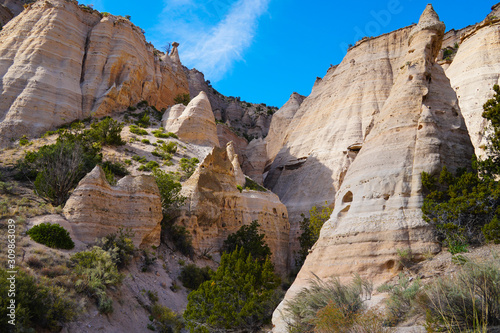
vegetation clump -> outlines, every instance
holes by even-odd
[[[496,84],[493,88],[495,92],[494,97],[486,102],[483,107],[483,117],[488,120],[490,124],[487,149],[488,156],[483,161],[473,157],[472,167],[457,170],[455,176],[444,166],[438,178],[426,173],[422,173],[422,183],[426,192],[422,209],[424,220],[436,226],[439,235],[439,239],[449,250],[453,254],[466,251],[470,245],[474,246],[482,244],[486,241],[500,242],[500,229],[498,225],[498,217],[500,213],[500,184],[498,180],[500,175],[500,87]]]
[[[323,281],[317,277],[310,281],[310,285],[302,290],[291,300],[286,303],[285,312],[286,310],[288,321],[288,331],[292,333],[307,332],[349,332],[351,328],[363,324],[364,316],[364,301],[371,296],[373,286],[372,283],[357,276],[353,280],[350,284],[343,285],[338,278],[334,278],[327,281]],[[381,322],[377,320],[371,320],[376,322]],[[331,330],[326,330],[329,326]],[[376,332],[379,330],[369,331]],[[380,323],[377,326],[381,327]]]
[[[31,239],[38,243],[43,244],[47,246],[52,248],[63,249],[72,249],[75,245],[70,236],[68,232],[62,227],[58,224],[42,223],[34,226],[29,230],[27,232]]]
[[[181,94],[177,95],[174,99],[174,102],[177,104],[182,104],[186,106],[188,105],[191,99],[189,93],[185,93],[187,94]]]
[[[238,249],[229,254],[224,252],[221,259],[221,264],[210,280],[201,284],[199,288],[189,294],[187,308],[183,315],[190,332],[210,332],[229,331],[252,332],[270,321],[272,312],[279,302],[277,288],[280,284],[280,279],[275,273],[269,258],[264,261],[254,260],[251,255],[247,255],[243,249]]]
[[[249,225],[243,225],[236,233],[230,234],[224,242],[220,252],[231,253],[239,248],[244,251],[246,255],[250,254],[256,260],[264,261],[271,256],[271,251],[269,247],[264,241],[265,235],[258,232],[259,225],[257,220],[255,220]]]
[[[182,268],[179,278],[183,285],[185,287],[192,290],[196,290],[203,282],[210,280],[213,271],[207,266],[203,268],[200,268],[193,264],[188,264]]]
[[[298,239],[301,247],[299,251],[298,256],[296,259],[296,263],[297,267],[301,267],[303,264],[309,252],[309,251],[319,238],[320,232],[323,225],[329,218],[332,212],[332,209],[328,207],[327,201],[326,204],[318,209],[316,206],[313,206],[309,212],[309,218],[305,217],[305,215],[301,213],[302,219],[300,223],[301,234]]]
[[[192,159],[182,158],[180,161],[180,167],[183,172],[184,172],[183,179],[188,179],[194,172],[199,161],[196,157],[190,158]]]

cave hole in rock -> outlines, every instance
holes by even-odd
[[[342,200],[342,203],[348,203],[353,201],[353,193],[350,191],[348,191],[344,196]]]

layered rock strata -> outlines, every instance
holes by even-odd
[[[219,139],[217,135],[217,130],[214,116],[211,107],[210,102],[206,94],[202,91],[193,99],[189,103],[185,108],[183,104],[178,104],[168,109],[164,114],[162,120],[162,125],[167,132],[173,132],[183,141],[195,144],[213,147],[219,145]]]
[[[480,156],[484,154],[484,148],[486,141],[485,130],[488,123],[482,118],[483,104],[495,94],[492,89],[493,85],[500,83],[500,18],[500,4],[492,8],[493,12],[483,21],[467,29],[463,29],[460,34],[459,48],[452,62],[446,70],[446,75],[450,78],[451,84],[457,94],[462,112],[467,125],[472,142],[475,148],[475,153]]]
[[[71,225],[72,230],[77,239],[85,243],[94,242],[96,238],[100,238],[112,233],[116,233],[120,228],[129,229],[135,234],[132,239],[135,247],[155,245],[159,247],[160,241],[162,211],[159,191],[153,176],[127,176],[118,181],[117,186],[111,186],[107,181],[104,173],[100,166],[97,166],[81,180],[64,207],[64,215]]]
[[[230,143],[226,148],[215,147],[199,166],[195,172],[183,185],[182,194],[188,198],[187,203],[175,223],[185,226],[190,231],[195,249],[200,252],[217,252],[229,234],[236,232],[241,226],[250,224],[253,220],[257,220],[260,225],[260,232],[266,235],[265,240],[273,253],[272,260],[277,270],[282,273],[287,271],[288,241],[289,226],[286,206],[281,203],[276,195],[270,192],[263,192],[244,190],[240,192],[237,187],[241,182],[242,173],[236,155],[232,152],[233,148]]]
[[[423,202],[421,176],[422,171],[437,174],[444,164],[453,170],[467,163],[473,150],[455,93],[442,68],[435,61],[440,49],[445,27],[429,4],[416,26],[408,33],[403,53],[394,71],[394,81],[387,98],[381,107],[366,138],[355,149],[359,149],[344,178],[335,196],[335,207],[330,219],[325,224],[317,241],[285,298],[285,302],[290,299],[316,275],[323,279],[338,275],[346,280],[353,272],[380,281],[394,274],[397,268],[397,250],[407,250],[417,256],[426,252],[435,252],[440,249],[431,229],[422,219],[421,206]],[[284,332],[284,324],[279,310],[283,310],[283,302],[275,314],[276,332]]]
[[[49,0],[35,2],[9,22],[0,33],[0,144],[4,145],[12,139],[25,134],[38,135],[59,125],[91,116],[103,116],[145,100],[159,109],[172,105],[175,97],[179,94],[188,92],[187,78],[179,61],[176,47],[172,51],[172,59],[165,57],[160,60],[159,53],[152,45],[147,43],[141,30],[125,18],[102,14],[89,8],[78,6],[76,1]]]

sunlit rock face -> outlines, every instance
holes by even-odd
[[[217,130],[215,120],[208,97],[204,92],[200,92],[199,95],[192,99],[186,107],[182,104],[178,104],[168,109],[163,116],[162,125],[167,132],[173,132],[183,141],[195,144],[212,147],[219,146],[219,138],[217,135]]]
[[[130,229],[133,233],[132,241],[136,247],[149,246],[159,246],[160,240],[162,213],[161,201],[159,191],[153,176],[127,176],[119,180],[116,186],[112,186],[107,182],[104,172],[100,166],[96,166],[93,170],[82,179],[66,203],[64,209],[64,215],[70,224],[76,238],[85,243],[92,243],[97,239],[117,232],[121,229]]]
[[[349,279],[355,272],[379,282],[395,274],[398,250],[409,250],[417,256],[427,252],[437,252],[439,248],[431,229],[422,219],[421,206],[423,201],[421,178],[421,172],[438,173],[445,164],[452,170],[462,166],[470,160],[473,150],[455,93],[442,68],[435,60],[440,50],[445,27],[429,4],[417,25],[404,30],[405,40],[400,44],[401,50],[397,65],[393,67],[393,81],[389,88],[387,97],[373,117],[369,130],[365,134],[346,154],[354,153],[352,160],[336,191],[334,211],[322,229],[320,237],[307,258],[294,283],[287,293],[284,303],[293,297],[315,274],[323,279],[333,276]],[[283,331],[284,325],[280,312],[283,308],[283,302],[276,312],[274,320],[277,332]],[[376,41],[385,44],[384,39],[396,40],[401,30],[373,40],[372,49],[376,49]],[[344,128],[348,128],[349,119],[344,119]],[[360,44],[348,53],[354,52],[364,44]],[[343,112],[334,108],[332,114]]]
[[[0,33],[0,145],[5,145],[12,139],[25,135],[36,136],[59,125],[91,116],[99,117],[123,110],[143,100],[161,109],[174,104],[174,98],[179,94],[188,92],[188,82],[178,58],[177,49],[172,50],[174,57],[161,57],[151,44],[147,43],[141,30],[126,19],[110,15],[106,16],[92,10],[79,7],[76,1],[48,0],[33,3],[6,25]]]
[[[199,166],[193,175],[184,183],[181,194],[187,197],[187,201],[175,223],[185,226],[189,230],[192,237],[194,248],[200,252],[218,252],[228,235],[237,231],[244,225],[249,225],[253,220],[257,220],[260,226],[259,232],[265,234],[265,240],[272,252],[272,260],[278,272],[285,274],[288,268],[288,239],[289,227],[287,210],[276,195],[269,191],[263,192],[237,189],[244,183],[244,177],[238,162],[238,157],[234,152],[234,146],[230,142],[226,147],[222,148],[215,147]]]

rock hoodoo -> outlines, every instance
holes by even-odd
[[[121,110],[144,99],[159,109],[172,105],[177,94],[189,92],[187,78],[181,66],[173,66],[171,62],[161,61],[152,45],[147,43],[141,30],[125,18],[102,14],[86,7],[79,6],[76,1],[48,0],[32,3],[20,14],[6,24],[0,33],[0,75],[3,83],[0,87],[0,145],[5,145],[12,138],[17,138],[24,134],[37,135],[62,124],[92,116],[100,117]]]
[[[429,4],[418,24],[411,29],[405,43],[400,47],[404,50],[394,71],[394,80],[387,97],[376,115],[359,151],[346,173],[336,193],[334,210],[329,221],[322,228],[320,237],[286,296],[285,301],[307,284],[313,273],[322,278],[337,276],[348,278],[353,272],[381,280],[393,274],[396,268],[397,250],[408,250],[417,256],[427,251],[433,252],[440,250],[431,229],[421,218],[422,195],[421,172],[438,173],[445,163],[452,170],[468,162],[473,151],[460,110],[457,97],[441,67],[434,61],[440,49],[445,27]],[[277,310],[274,321],[281,333],[283,324]]]
[[[219,145],[219,139],[217,135],[217,130],[214,116],[206,93],[202,91],[193,99],[189,103],[185,108],[181,103],[168,109],[163,116],[162,121],[162,125],[167,132],[173,132],[183,141],[195,144],[213,147]]]
[[[134,234],[133,241],[135,246],[148,246],[152,245],[159,246],[161,229],[162,211],[159,191],[153,176],[127,176],[118,181],[117,186],[111,186],[107,181],[104,173],[100,166],[97,166],[81,180],[64,207],[64,215],[71,225],[72,230],[79,241],[87,243],[93,242],[97,238],[116,232],[121,228],[126,229],[130,228]]]
[[[182,194],[188,198],[187,203],[176,223],[185,226],[191,233],[193,240],[193,245],[198,251],[207,250],[218,251],[229,234],[236,232],[241,226],[250,224],[253,220],[257,220],[260,225],[260,231],[266,235],[265,239],[273,254],[272,260],[277,270],[282,273],[286,272],[287,266],[289,225],[286,207],[281,203],[276,195],[268,191],[264,192],[245,190],[240,192],[237,187],[241,181],[242,172],[237,161],[237,155],[233,154],[231,142],[226,148],[215,147],[199,166],[195,172],[183,185]]]

